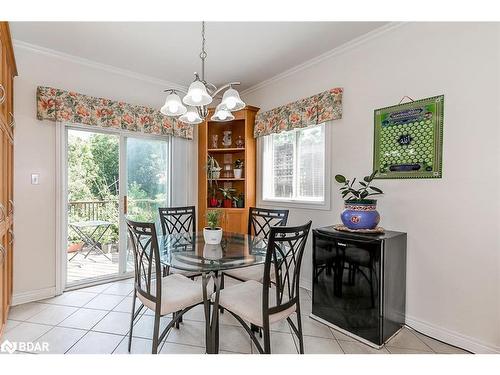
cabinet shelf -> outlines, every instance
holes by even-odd
[[[220,178],[216,179],[212,179],[212,181],[243,181],[246,179],[244,178]]]
[[[211,153],[233,153],[244,152],[245,150],[245,148],[219,148],[215,149],[208,149],[208,152]]]

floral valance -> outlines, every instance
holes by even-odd
[[[296,128],[301,128],[322,123],[328,121],[342,119],[342,100],[343,88],[334,88],[313,96],[293,102],[257,115],[254,131],[254,137],[256,138],[274,133],[286,131]]]
[[[150,134],[171,135],[189,139],[193,139],[193,129],[191,125],[186,124],[164,115],[159,111],[148,107],[133,105],[127,103],[83,95],[78,93],[54,88],[38,86],[37,91],[37,119],[75,123],[106,128],[114,128]]]

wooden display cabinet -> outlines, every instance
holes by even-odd
[[[2,336],[10,306],[12,302],[13,282],[13,215],[14,211],[13,192],[13,160],[14,128],[13,89],[13,79],[17,74],[8,22],[0,22],[0,337]]]
[[[213,113],[213,109],[210,110],[206,121],[199,125],[198,136],[198,227],[199,231],[206,226],[206,211],[212,209],[222,210],[221,227],[226,231],[246,234],[248,226],[248,215],[249,207],[255,206],[256,192],[256,144],[253,134],[256,114],[259,108],[248,106],[241,110],[233,113],[235,119],[231,121],[217,122],[209,120]],[[218,201],[222,201],[222,195],[218,188],[236,188],[236,195],[244,193],[243,208],[236,208],[210,207],[211,187],[217,189],[215,196]],[[222,168],[219,179],[209,180],[206,167],[208,155],[215,158]],[[234,178],[233,171],[224,171],[224,164],[231,164],[233,168],[236,159],[241,159],[245,162],[241,178]],[[226,148],[222,145],[224,131],[231,131],[232,144]],[[212,140],[214,135],[218,135],[218,146],[213,148]],[[242,148],[236,147],[236,141],[240,136],[244,143]]]

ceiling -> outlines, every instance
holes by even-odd
[[[200,71],[201,22],[10,22],[11,32],[14,39],[148,76],[187,87],[193,78],[193,72]],[[240,91],[250,87],[384,25],[384,22],[207,22],[206,27],[206,80],[218,85],[231,81],[241,81]]]

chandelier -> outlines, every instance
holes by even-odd
[[[217,105],[211,120],[221,122],[234,120],[235,116],[230,112],[238,111],[244,108],[245,104],[241,99],[237,91],[232,86],[241,84],[238,82],[231,82],[226,84],[219,88],[205,80],[205,60],[207,56],[205,49],[205,22],[202,22],[202,45],[201,52],[199,56],[201,60],[201,78],[196,71],[194,74],[195,78],[189,87],[187,92],[177,89],[168,89],[163,92],[168,92],[164,106],[159,111],[168,117],[178,117],[179,121],[189,124],[194,125],[202,123],[206,118],[208,114],[208,106],[223,90],[227,89],[223,95],[220,104]],[[185,94],[181,101],[179,93]]]

